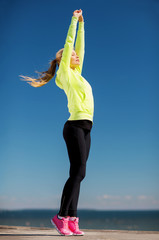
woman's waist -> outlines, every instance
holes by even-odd
[[[90,130],[92,129],[93,123],[91,120],[85,119],[79,119],[75,120],[67,120],[66,122],[67,124],[79,127]]]

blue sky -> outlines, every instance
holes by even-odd
[[[78,208],[105,209],[159,209],[159,125],[159,99],[158,95],[159,85],[158,79],[159,75],[159,24],[159,2],[155,0],[142,0],[82,1],[78,1],[24,0],[0,0],[0,21],[1,31],[0,46],[1,58],[0,65],[1,69],[0,92],[1,115],[0,120],[0,204],[0,209],[49,208],[59,208],[61,195],[64,184],[68,177],[69,169],[69,163],[66,146],[62,135],[63,127],[69,117],[66,94],[55,85],[55,77],[43,87],[35,88],[20,80],[19,75],[38,77],[35,71],[44,71],[48,69],[50,60],[55,58],[56,52],[63,47],[71,20],[73,11],[82,8],[85,24],[85,55],[82,75],[92,86],[94,98],[94,123],[91,133],[91,147],[87,167],[86,177],[81,184],[81,190]]]

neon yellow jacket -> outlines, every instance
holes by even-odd
[[[83,63],[85,42],[84,37],[84,22],[79,22],[79,25],[75,47],[75,51],[79,57],[80,63],[74,70],[70,66],[70,62],[73,48],[75,39],[77,23],[79,18],[72,16],[71,23],[69,27],[60,64],[58,69],[56,73],[56,77],[55,82],[58,87],[64,90],[67,97],[68,103],[68,109],[70,113],[70,116],[68,120],[76,120],[85,119],[93,121],[94,107],[94,101],[93,96],[92,89],[90,85],[81,75]]]

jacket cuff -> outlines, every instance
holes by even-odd
[[[78,20],[78,18],[74,16],[72,16],[72,22],[76,24]]]

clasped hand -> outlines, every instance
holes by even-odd
[[[80,9],[81,10],[76,10],[73,12],[73,16],[77,17],[79,19],[80,16],[82,16],[82,10]]]

